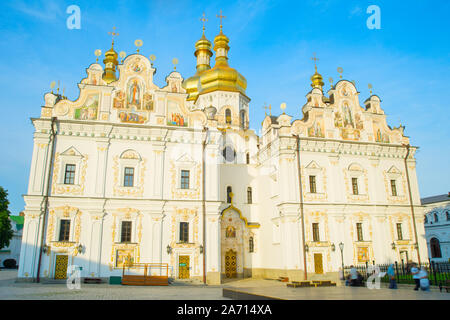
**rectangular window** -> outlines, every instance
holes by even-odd
[[[352,178],[352,190],[354,195],[358,195],[359,194],[358,191],[358,182],[357,180],[359,179],[355,178]]]
[[[363,241],[363,234],[362,227],[362,223],[358,223],[356,224],[357,230],[357,237],[358,241]]]
[[[131,242],[132,221],[122,221],[121,236],[121,242],[125,243],[127,242]]]
[[[180,234],[179,239],[181,243],[185,243],[189,242],[189,223],[187,222],[180,222]]]
[[[397,196],[396,181],[394,180],[390,180],[391,186],[392,197],[393,196]]]
[[[70,220],[65,219],[60,221],[60,228],[59,241],[69,241],[70,233]]]
[[[401,223],[397,223],[397,232],[398,240],[403,240],[402,231],[402,225]]]
[[[309,176],[310,189],[310,193],[316,193],[316,176]]]
[[[189,189],[190,170],[181,170],[181,189]]]
[[[65,171],[64,184],[74,184],[75,176],[75,170],[76,166],[72,164],[66,164]]]
[[[124,186],[127,187],[133,187],[134,185],[134,168],[130,167],[125,167],[124,172]]]
[[[315,242],[319,242],[320,240],[319,229],[319,225],[318,223],[314,223],[312,224],[313,232],[313,241]]]

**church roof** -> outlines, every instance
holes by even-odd
[[[422,205],[429,204],[437,203],[446,201],[450,201],[450,191],[449,193],[441,195],[433,196],[429,197],[421,198],[421,203]]]

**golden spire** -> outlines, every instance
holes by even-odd
[[[324,84],[322,76],[317,72],[317,68],[316,61],[320,60],[317,57],[316,59],[316,54],[315,52],[313,58],[310,59],[313,60],[315,65],[315,71],[314,75],[311,78],[312,84],[310,85],[314,88],[318,88],[322,90],[322,87]]]
[[[118,55],[116,51],[115,53],[114,46],[114,37],[119,35],[119,34],[115,32],[116,27],[113,27],[113,32],[108,32],[112,37],[112,44],[111,49],[106,52],[105,55],[105,60],[104,58],[103,62],[105,65],[105,70],[102,76],[103,80],[108,84],[116,80],[116,66],[119,64],[118,59]]]

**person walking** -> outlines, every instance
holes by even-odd
[[[422,267],[418,274],[420,281],[420,287],[422,291],[430,291],[430,283],[428,278],[428,274],[425,268],[425,267],[422,266]]]
[[[357,286],[358,274],[357,270],[356,269],[353,265],[351,265],[350,274],[350,286]]]
[[[416,263],[413,263],[411,269],[411,274],[412,272],[414,283],[415,281],[415,286],[414,290],[417,291],[420,287],[420,282],[419,271],[418,267]]]
[[[389,278],[389,289],[397,289],[397,286],[395,276],[394,264],[390,264],[388,270],[387,269],[387,274]]]

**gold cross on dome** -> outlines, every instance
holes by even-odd
[[[200,17],[200,20],[203,24],[203,33],[205,30],[205,22],[209,21],[208,20],[205,15],[205,14],[204,12],[201,19]]]
[[[220,19],[220,31],[222,31],[222,19],[227,17],[222,15],[222,10],[220,10],[220,14],[219,15],[215,15]]]
[[[316,62],[320,60],[317,58],[316,57],[316,53],[313,53],[314,56],[310,59],[313,60],[315,65],[315,70],[317,73],[317,67]]]
[[[117,27],[113,27],[113,32],[108,32],[108,34],[112,36],[112,42],[114,45],[114,37],[119,35],[120,34],[115,32],[116,28]]]

